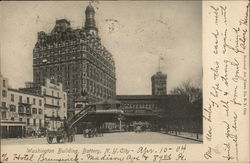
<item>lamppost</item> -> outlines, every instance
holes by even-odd
[[[122,114],[119,114],[117,119],[119,120],[119,127],[120,133],[122,130],[122,120],[124,120],[124,116],[123,118]]]

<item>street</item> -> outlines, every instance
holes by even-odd
[[[70,144],[191,144],[200,143],[200,142],[175,136],[173,136],[156,132],[144,132],[140,133],[130,132],[123,132],[121,133],[105,133],[103,137],[84,138],[83,135],[79,134],[75,136],[75,141]],[[5,139],[1,139],[1,144],[4,145],[9,145],[30,144],[48,144],[46,140],[47,139],[43,137],[41,138],[25,138],[19,139],[15,138]],[[54,139],[52,144],[56,144],[56,140]],[[70,143],[66,143],[64,144],[68,144]]]

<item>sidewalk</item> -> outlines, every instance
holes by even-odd
[[[162,132],[164,134],[168,134],[168,135],[180,137],[193,140],[201,142],[203,142],[203,134],[200,134],[199,132],[198,136],[198,140],[197,137],[197,133],[185,132],[177,132],[177,136],[175,132],[164,133]]]
[[[15,140],[24,139],[28,139],[41,138],[46,138],[46,135],[45,137],[43,136],[44,137],[30,136],[25,136],[27,137],[23,137],[17,138],[18,137],[14,138],[1,138],[1,140],[14,140],[17,139]]]

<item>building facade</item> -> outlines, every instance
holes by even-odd
[[[46,78],[54,78],[63,84],[63,90],[67,92],[68,98],[68,111],[74,112],[74,104],[76,99],[80,96],[81,92],[87,92],[89,101],[91,103],[99,101],[103,99],[114,98],[116,94],[116,84],[115,63],[112,54],[102,45],[101,40],[98,34],[98,29],[95,22],[95,10],[90,4],[85,11],[85,26],[80,29],[72,29],[68,20],[63,19],[57,20],[54,28],[51,33],[46,33],[42,31],[38,33],[38,39],[33,52],[33,81],[36,83],[44,84]]]
[[[14,89],[8,87],[8,82],[7,78],[3,78],[1,75],[1,100],[0,98],[1,104],[1,137],[6,138],[19,137],[30,136],[38,131],[38,129],[44,127],[44,100],[42,96],[36,94],[30,93],[25,92],[20,90]]]
[[[158,72],[151,77],[152,87],[152,95],[166,95],[167,93],[167,75],[162,73],[160,70],[159,72]]]
[[[183,113],[186,113],[183,111],[187,110],[186,104],[187,104],[188,99],[186,96],[178,95],[117,95],[117,100],[121,101],[122,107],[124,110],[125,121],[126,125],[130,126],[132,125],[133,126],[137,124],[145,125],[149,125],[153,129],[165,128],[170,125],[177,120],[181,122],[185,116]]]
[[[45,127],[51,130],[55,130],[60,127],[62,126],[63,121],[67,116],[67,93],[63,91],[63,89],[62,84],[50,79],[46,79],[44,85],[36,84],[38,83],[27,82],[26,84],[26,88],[21,88],[22,91],[27,92],[38,94],[42,96],[44,100],[44,113]]]

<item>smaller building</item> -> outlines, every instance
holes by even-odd
[[[164,74],[160,71],[158,72],[151,77],[152,87],[152,95],[166,95],[167,93],[167,75]]]
[[[178,120],[181,122],[184,116],[183,114],[186,109],[185,103],[186,104],[188,100],[189,99],[185,96],[179,95],[118,95],[116,96],[117,100],[121,101],[122,108],[124,109],[125,123],[127,128],[131,127],[135,127],[137,125],[143,125],[147,127],[147,128],[156,129],[170,125],[174,120]]]
[[[52,79],[46,79],[44,86],[36,83],[28,82],[26,82],[26,88],[21,88],[20,90],[27,92],[34,93],[38,94],[42,96],[44,100],[44,110],[45,127],[51,130],[56,130],[56,129],[61,127],[63,122],[63,119],[67,117],[67,93],[63,91],[63,89],[62,84]]]
[[[135,129],[136,126],[143,126],[146,128],[151,128],[155,125],[157,125],[157,121],[160,119],[160,115],[158,113],[163,109],[162,107],[161,109],[159,96],[147,95],[117,95],[117,100],[121,101],[122,108],[124,109],[125,125],[124,125],[126,130],[130,131],[134,129]]]
[[[25,92],[21,90],[9,88],[7,78],[0,76],[1,81],[0,85],[1,93],[1,99],[0,97],[1,105],[1,137],[4,138],[22,137],[27,136],[35,135],[40,128],[44,127],[44,100],[42,96],[33,93]]]

